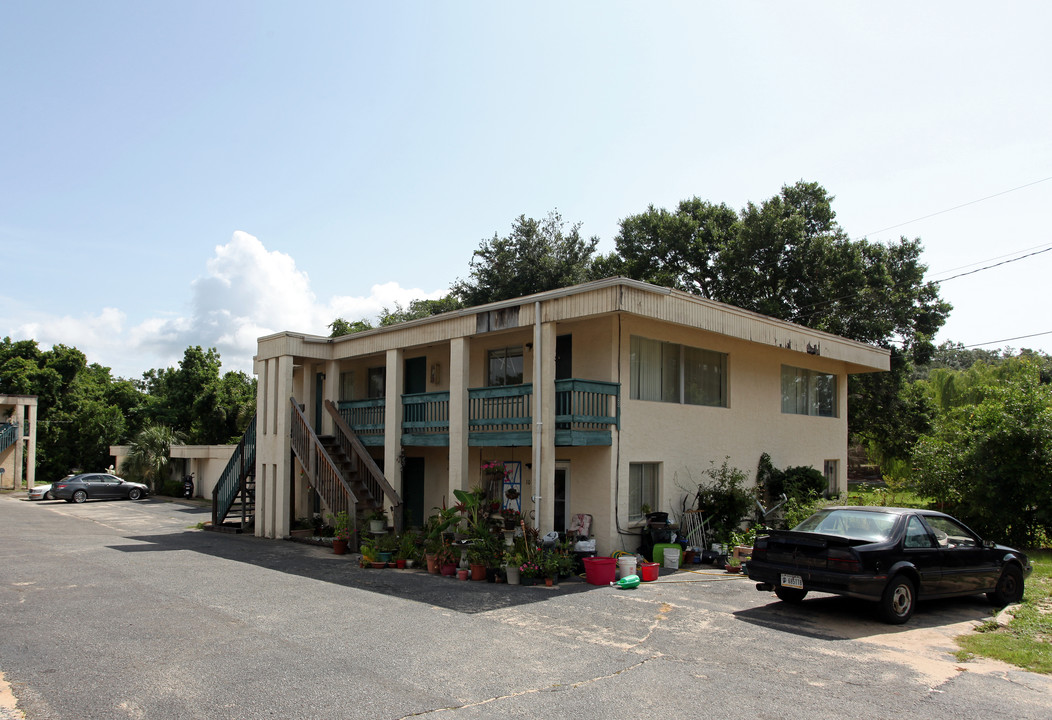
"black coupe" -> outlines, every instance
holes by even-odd
[[[755,540],[752,559],[745,565],[749,578],[758,581],[757,590],[772,591],[784,602],[801,602],[809,591],[832,593],[877,602],[882,619],[893,624],[905,623],[913,613],[917,600],[983,594],[999,607],[1022,599],[1025,578],[1033,569],[1026,554],[981,538],[953,517],[936,511],[881,507],[829,507],[818,512],[790,531],[773,530]]]

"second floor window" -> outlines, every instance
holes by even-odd
[[[386,397],[386,367],[368,368],[368,397],[371,399]]]
[[[487,377],[487,386],[494,386],[515,385],[523,383],[523,346],[517,346],[490,350],[488,354]]]
[[[781,370],[782,412],[788,414],[797,414],[826,417],[837,417],[837,376],[784,365]]]
[[[726,380],[727,354],[672,343],[631,336],[631,399],[723,407],[727,406],[727,391]]]

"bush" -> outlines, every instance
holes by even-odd
[[[730,542],[731,534],[739,529],[742,521],[750,510],[754,502],[754,494],[744,487],[747,477],[740,469],[729,467],[726,459],[718,468],[713,461],[706,473],[712,481],[708,486],[699,484],[698,497],[700,510],[710,519],[712,536],[725,543]]]

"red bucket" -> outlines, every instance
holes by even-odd
[[[642,581],[647,582],[654,581],[658,579],[660,564],[655,562],[645,562],[640,565],[640,577]]]
[[[608,585],[614,582],[615,578],[616,559],[609,557],[587,557],[583,559],[587,583],[595,585]]]

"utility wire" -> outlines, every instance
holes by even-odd
[[[975,344],[965,346],[961,346],[965,349],[1009,342],[1052,334],[1052,331],[1046,331],[1027,335]]]
[[[863,236],[864,237],[894,229],[916,222],[940,215],[1000,196],[1042,183],[1047,181],[1052,180],[1052,176],[1044,178],[1010,189],[939,211],[904,222],[900,223],[874,231]]]

